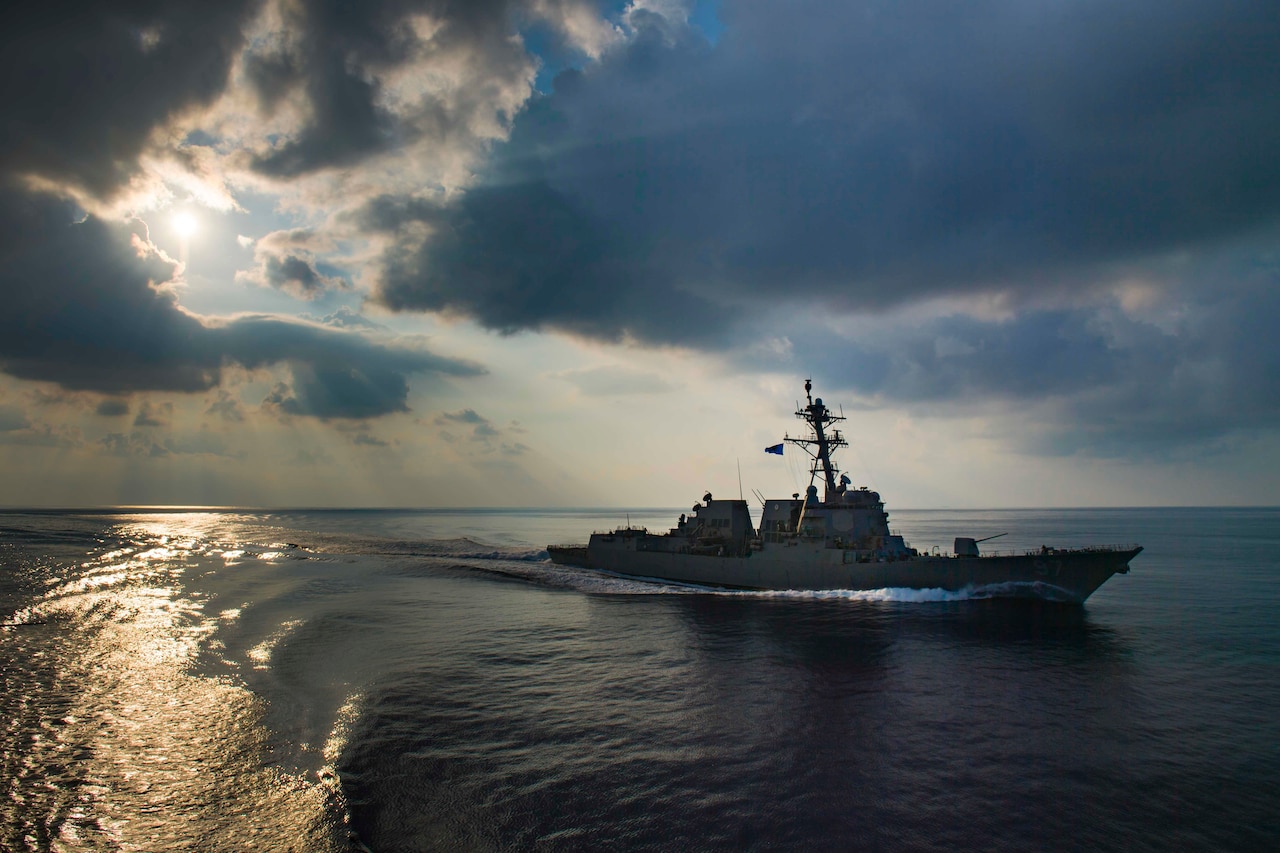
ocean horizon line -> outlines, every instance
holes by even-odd
[[[202,512],[316,513],[331,512],[371,512],[439,513],[446,512],[481,513],[538,512],[566,513],[583,512],[680,512],[685,505],[562,505],[540,506],[360,506],[326,505],[306,506],[167,504],[103,504],[99,505],[0,505],[0,513],[88,513],[143,512],[169,513]],[[893,512],[998,512],[1184,510],[1280,510],[1280,505],[1232,504],[1101,505],[958,507],[954,506],[896,507]]]

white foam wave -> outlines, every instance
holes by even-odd
[[[869,590],[793,590],[767,591],[724,591],[728,594],[762,598],[836,600],[912,603],[947,602],[968,600],[975,597],[975,591],[969,587],[957,591],[934,588],[919,589],[911,588],[885,588]]]
[[[413,550],[427,556],[471,560],[483,560],[529,562],[541,562],[550,559],[546,548],[524,548],[493,546],[464,537],[458,539],[442,540],[430,540],[412,544]]]
[[[1075,595],[1064,589],[1041,581],[1031,582],[1011,582],[987,585],[973,591],[972,597],[981,599],[996,598],[1027,598],[1055,602],[1078,603]]]
[[[573,586],[588,592],[604,592],[620,594],[689,594],[764,599],[838,600],[919,603],[960,601],[983,597],[980,592],[971,587],[956,591],[939,588],[887,588],[868,590],[835,589],[829,590],[740,590],[706,586],[655,578],[633,577],[600,570],[588,570],[555,566],[565,577],[574,580]]]
[[[573,589],[586,593],[636,595],[686,594],[710,592],[707,588],[674,583],[667,581],[638,579],[614,574],[554,564],[543,553],[543,558],[536,562],[506,557],[499,559],[475,558],[470,567],[481,571],[534,582]]]
[[[729,597],[763,599],[836,600],[916,603],[962,601],[980,596],[970,587],[956,592],[942,589],[889,588],[869,590],[737,590],[652,578],[633,577],[600,570],[591,570],[559,565],[547,561],[536,566],[494,566],[485,568],[506,575],[573,588],[587,593],[633,595],[707,595]]]
[[[556,564],[550,561],[544,552],[539,560],[532,554],[514,557],[508,551],[481,554],[455,554],[450,556],[472,561],[472,567],[484,571],[594,594],[637,595],[700,595],[760,599],[835,600],[916,604],[941,603],[998,598],[1022,598],[1067,602],[1075,600],[1068,592],[1042,582],[1026,583],[1006,583],[949,590],[941,588],[885,588],[866,590],[837,589],[823,590],[740,590],[706,586],[657,578],[638,577]]]

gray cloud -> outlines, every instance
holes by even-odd
[[[363,368],[337,364],[318,365],[295,361],[292,367],[293,387],[278,387],[265,401],[289,415],[315,416],[323,419],[336,418],[362,419],[407,410],[408,385],[404,372],[393,367],[368,366]]]
[[[653,262],[636,246],[625,243],[615,231],[592,219],[578,203],[540,183],[521,186],[473,189],[438,222],[427,221],[437,230],[424,245],[411,236],[386,253],[376,301],[394,310],[424,310],[470,315],[489,328],[509,334],[525,329],[556,329],[613,341],[631,334],[647,341],[676,341],[723,345],[726,322],[737,311],[681,288],[653,268]]]
[[[244,421],[244,413],[238,402],[226,391],[219,389],[216,395],[216,399],[211,402],[206,410],[205,414],[217,416],[227,422],[237,423]]]
[[[121,399],[108,398],[101,401],[95,408],[95,414],[105,417],[120,417],[128,414],[130,410],[128,402]]]
[[[443,412],[436,416],[434,423],[438,426],[456,425],[470,427],[470,433],[466,440],[479,446],[482,451],[489,452],[496,449],[509,455],[518,455],[528,449],[518,442],[510,444],[501,443],[506,431],[498,428],[486,417],[469,408],[455,412]],[[456,442],[458,437],[446,430],[442,430],[439,435],[447,441]],[[512,432],[522,432],[517,426]]]
[[[222,355],[199,344],[209,333],[197,318],[178,309],[173,295],[152,285],[171,279],[176,265],[146,246],[128,227],[109,224],[93,216],[84,217],[69,203],[39,194],[0,190],[0,247],[7,261],[0,269],[0,291],[8,310],[0,313],[0,363],[6,372],[21,378],[56,382],[68,389],[118,393],[139,390],[203,391],[216,383]]]
[[[154,405],[144,400],[133,422],[133,427],[163,427],[168,425],[168,419],[172,414],[172,404]]]
[[[1280,429],[1280,352],[1272,327],[1280,309],[1280,269],[1273,265],[1241,269],[1233,264],[1206,264],[1167,292],[1146,312],[1127,312],[1117,301],[1072,308],[1028,310],[1001,320],[980,320],[958,314],[917,323],[901,318],[850,340],[799,338],[789,358],[757,362],[761,367],[800,366],[812,370],[821,388],[849,390],[863,397],[931,413],[992,405],[994,430],[1035,428],[1020,434],[1000,436],[1037,453],[1055,455],[1083,452],[1101,456],[1155,456],[1198,446],[1210,450],[1235,437]]]
[[[130,434],[118,433],[109,433],[99,440],[99,444],[107,454],[115,456],[144,456],[158,458],[170,455],[169,451],[160,443],[145,434],[135,433]]]
[[[11,432],[26,429],[32,425],[23,408],[8,404],[0,404],[0,432]]]
[[[488,424],[488,420],[472,409],[467,409],[454,413],[442,413],[436,417],[437,424],[442,424],[451,422],[475,425]]]
[[[280,290],[301,299],[316,299],[327,291],[345,289],[349,286],[342,277],[321,272],[316,253],[332,249],[331,242],[307,228],[273,232],[257,240],[255,248],[255,270],[238,272],[236,278]]]
[[[364,222],[398,238],[387,254],[377,298],[390,308],[464,313],[499,331],[552,328],[603,338],[726,346],[730,330],[775,302],[805,298],[856,314],[939,295],[1074,287],[1104,277],[1106,264],[1217,246],[1275,222],[1280,213],[1280,66],[1271,57],[1280,38],[1280,19],[1263,3],[1077,3],[1032,9],[1012,1],[959,5],[931,0],[892,5],[739,3],[722,9],[727,27],[716,48],[652,15],[632,17],[637,34],[589,69],[557,77],[554,94],[531,102],[474,187],[443,208],[387,198],[370,205]]]
[[[222,93],[232,61],[243,41],[242,26],[259,4],[253,0],[230,0],[216,3],[144,0],[125,5],[96,2],[58,2],[9,4],[0,16],[0,100],[5,106],[5,121],[0,124],[0,149],[5,152],[4,169],[11,174],[36,174],[53,181],[73,185],[107,197],[136,174],[138,158],[148,145],[154,128],[191,107],[209,103]]]
[[[339,280],[321,274],[317,269],[314,261],[310,258],[296,254],[268,255],[263,260],[262,274],[265,281],[269,286],[288,292],[297,297],[307,299],[315,298],[327,290],[340,286]]]
[[[229,451],[220,437],[207,433],[200,433],[189,435],[168,436],[162,439],[156,438],[148,434],[135,431],[131,433],[109,433],[97,442],[103,451],[112,456],[163,458],[175,455],[203,455],[242,459],[243,454]]]
[[[224,341],[240,363],[251,368],[282,362],[290,366],[293,373],[293,393],[281,403],[287,413],[329,418],[366,418],[407,410],[408,374],[425,373],[456,376],[477,376],[486,371],[475,363],[443,357],[418,348],[378,344],[355,333],[346,333],[266,316],[239,318],[225,327]]]
[[[7,445],[42,447],[80,447],[84,442],[80,429],[63,425],[56,426],[45,423],[28,423],[23,426],[9,429],[0,429],[0,444]]]
[[[307,123],[294,135],[255,159],[254,168],[265,175],[285,179],[332,167],[346,166],[423,138],[443,142],[473,135],[477,118],[492,113],[495,91],[502,88],[525,89],[533,64],[519,42],[512,39],[512,17],[523,4],[504,0],[376,0],[352,4],[288,2],[282,5],[289,38],[250,52],[245,71],[264,111],[270,112],[289,96],[306,104]],[[387,79],[402,68],[424,62],[447,71],[457,85],[413,92],[410,99],[390,95],[394,82]]]

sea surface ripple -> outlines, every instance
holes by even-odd
[[[1146,545],[1129,575],[1113,578],[1082,607],[921,591],[741,593],[632,580],[550,564],[544,547],[627,522],[661,529],[676,512],[639,510],[212,511],[8,511],[0,514],[0,850],[298,850],[957,850],[1273,850],[1280,832],[1280,509],[1135,509],[1027,511],[896,511],[893,523],[919,548],[1008,531],[1009,549],[1132,541]]]

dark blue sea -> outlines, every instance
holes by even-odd
[[[1280,509],[1114,509],[1034,511],[896,511],[890,521],[916,548],[949,547],[955,535],[1011,534],[997,542],[1008,549],[1138,541],[1147,549],[1082,606],[904,591],[755,594],[647,584],[551,565],[544,547],[626,523],[664,529],[679,511],[11,511],[0,513],[0,788],[0,849],[76,851],[901,850],[1280,850]]]

